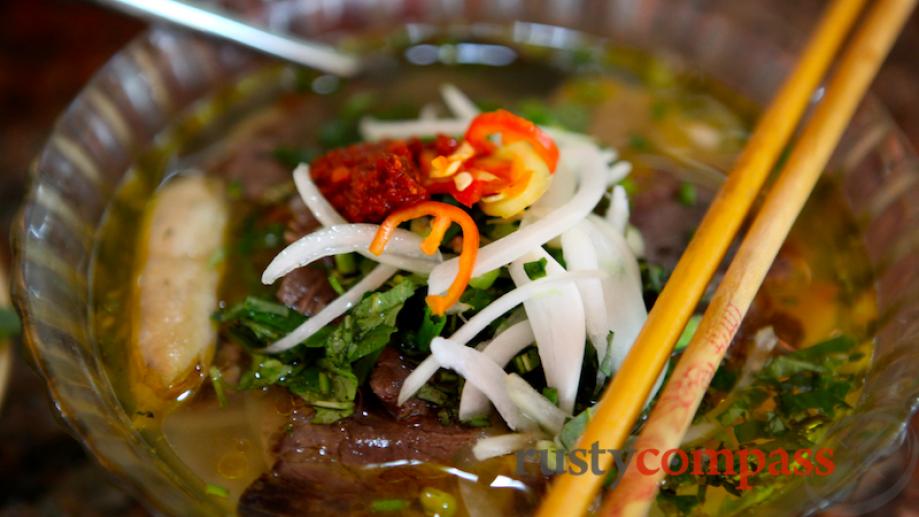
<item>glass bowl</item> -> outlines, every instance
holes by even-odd
[[[159,26],[144,33],[111,59],[63,113],[33,166],[32,185],[14,229],[13,296],[23,320],[25,341],[63,419],[96,458],[135,493],[164,513],[180,515],[214,514],[226,511],[132,427],[102,367],[89,322],[89,282],[94,236],[117,186],[140,152],[150,147],[183,112],[253,71],[269,66],[271,61],[234,46]],[[664,55],[718,79],[759,104],[765,104],[789,70],[814,20],[792,9],[799,31],[790,27],[780,6],[795,2],[522,0],[382,0],[274,1],[227,1],[228,7],[273,28],[347,44],[352,34],[396,31],[409,41],[440,30],[498,34],[546,47],[568,47],[585,34]],[[835,447],[838,467],[833,475],[790,484],[762,512],[811,513],[845,497],[872,464],[903,446],[907,423],[919,395],[919,296],[919,162],[881,105],[870,99],[862,105],[827,173],[840,183],[866,245],[877,279],[876,355],[855,412],[833,426],[821,447]]]

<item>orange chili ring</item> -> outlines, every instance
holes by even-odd
[[[430,216],[434,217],[431,233],[426,237],[420,248],[429,255],[436,251],[451,223],[455,222],[459,224],[463,233],[463,245],[459,260],[458,272],[445,295],[428,295],[426,301],[434,315],[444,315],[447,309],[459,301],[472,276],[480,240],[478,228],[470,215],[460,208],[449,204],[433,201],[424,201],[417,204],[402,208],[393,212],[382,222],[368,250],[375,255],[381,255],[396,229],[402,223],[419,217]]]
[[[489,136],[496,134],[501,135],[503,145],[523,140],[529,143],[546,164],[549,169],[550,173],[554,173],[559,159],[559,150],[553,139],[535,124],[506,110],[497,111],[480,114],[473,119],[465,134],[465,140],[479,152],[492,152],[495,148],[494,143],[489,140]]]

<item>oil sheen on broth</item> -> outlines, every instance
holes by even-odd
[[[509,66],[403,64],[385,75],[347,83],[309,73],[274,69],[261,71],[192,110],[136,163],[120,189],[98,237],[93,284],[93,315],[100,356],[116,392],[138,431],[181,478],[204,495],[217,486],[228,492],[201,496],[218,508],[233,509],[241,493],[277,461],[275,444],[305,407],[283,388],[228,392],[223,406],[204,370],[197,373],[204,382],[200,389],[183,393],[155,407],[135,397],[134,380],[126,376],[132,323],[129,310],[137,259],[136,244],[144,210],[167,172],[195,168],[223,181],[231,204],[229,243],[211,259],[214,266],[225,270],[218,297],[223,308],[252,293],[273,299],[275,288],[258,283],[260,272],[285,241],[282,225],[254,227],[252,214],[270,212],[272,202],[281,207],[294,194],[289,173],[297,161],[311,159],[320,150],[356,140],[358,119],[369,114],[379,118],[412,118],[427,104],[436,104],[439,85],[452,82],[487,109],[505,107],[542,124],[555,124],[593,135],[635,166],[625,185],[632,199],[632,223],[640,230],[649,263],[672,268],[723,177],[744,144],[755,112],[749,103],[718,85],[651,57],[621,49],[595,49],[560,52],[520,48],[518,60]],[[851,335],[861,344],[839,371],[854,379],[845,399],[854,403],[872,352],[867,329],[875,315],[869,268],[851,219],[833,184],[822,182],[786,243],[716,380],[740,376],[757,330],[771,325],[781,342],[774,353],[815,343],[835,333]],[[541,476],[517,476],[513,456],[477,463],[465,456],[452,465],[488,481],[506,475],[504,489],[471,482],[442,467],[424,464],[390,467],[425,479],[425,484],[454,494],[462,512],[483,505],[502,514],[529,514],[546,484]],[[707,497],[693,508],[707,514],[732,514],[773,495],[783,484],[779,479],[737,497],[721,486],[707,486]],[[655,512],[681,514],[680,496],[698,489],[700,480],[669,480]],[[220,342],[215,358],[229,384],[238,378],[244,359],[237,350]],[[729,382],[711,387],[700,414],[732,397]],[[732,426],[708,427],[697,443],[734,437]],[[815,424],[803,432],[815,440],[823,427]],[[286,84],[279,95],[266,85]]]

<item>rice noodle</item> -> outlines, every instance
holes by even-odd
[[[454,370],[479,389],[491,400],[500,415],[512,430],[531,430],[536,427],[533,421],[521,413],[508,394],[505,381],[506,374],[500,366],[483,353],[459,343],[440,337],[435,337],[431,343],[431,350],[438,363],[447,368]]]
[[[615,230],[624,235],[630,215],[628,200],[625,189],[620,185],[616,185],[612,191],[610,206],[605,216],[606,220]]]
[[[442,97],[445,103],[454,116],[460,119],[471,119],[478,115],[480,111],[473,101],[454,85],[448,83],[441,86],[440,91]]]
[[[288,246],[275,257],[262,274],[262,283],[270,284],[293,270],[307,265],[324,257],[358,251],[366,251],[378,230],[378,225],[366,224],[347,224],[327,227],[308,234]],[[379,262],[409,271],[423,273],[429,272],[440,259],[439,253],[431,256],[425,255],[420,248],[422,238],[408,231],[396,233],[383,254],[373,258]]]
[[[482,346],[481,351],[503,368],[509,363],[512,358],[534,342],[535,338],[531,327],[528,321],[524,320],[513,325],[499,334],[491,341]],[[489,403],[487,398],[479,389],[467,383],[462,391],[459,407],[459,419],[465,421],[478,416],[484,415],[489,410]]]
[[[481,461],[492,458],[506,455],[523,449],[532,444],[537,440],[537,436],[529,433],[511,433],[500,435],[487,437],[479,439],[473,447],[473,454],[477,460]]]
[[[559,406],[570,413],[573,409],[580,377],[585,337],[585,314],[579,291],[575,284],[567,284],[558,288],[556,292],[535,298],[531,298],[523,302],[526,313],[536,339],[538,351],[548,386],[558,390]],[[524,269],[524,263],[545,259],[547,279],[565,274],[565,269],[540,246],[534,251],[526,254],[511,263],[508,269],[515,284],[520,288],[532,283]]]
[[[343,294],[306,321],[289,334],[283,338],[264,349],[263,352],[271,354],[282,352],[296,346],[348,311],[363,298],[365,294],[379,288],[399,270],[395,267],[381,264],[377,266],[356,284]]]
[[[550,277],[546,277],[512,290],[503,295],[480,311],[450,337],[451,341],[464,345],[470,341],[480,332],[496,319],[529,298],[551,292],[553,287],[583,278],[602,278],[605,274],[599,271],[585,271],[574,273],[565,273]],[[405,380],[399,394],[398,405],[403,404],[419,390],[437,371],[440,365],[432,354],[419,364]]]
[[[478,276],[508,264],[528,252],[540,246],[574,226],[591,212],[603,196],[605,187],[606,165],[598,148],[589,146],[578,146],[571,149],[572,158],[576,162],[580,180],[576,194],[562,206],[530,224],[479,249],[473,276]],[[458,259],[454,258],[437,265],[431,272],[429,279],[429,294],[439,294],[445,291],[452,282],[458,272]]]

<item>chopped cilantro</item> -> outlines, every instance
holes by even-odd
[[[523,267],[526,274],[531,280],[536,280],[546,276],[546,271],[547,259],[545,258],[538,259],[540,260],[525,263]]]
[[[221,372],[217,366],[211,366],[209,370],[209,376],[220,408],[225,408],[227,405],[227,400],[225,392],[223,378]]]
[[[549,387],[545,387],[542,391],[543,396],[555,405],[558,405],[558,392],[556,388]]]
[[[691,207],[695,206],[697,202],[697,191],[694,185],[687,182],[680,183],[677,193],[677,199],[683,206]]]
[[[402,499],[376,499],[371,504],[371,511],[377,513],[401,511],[407,509],[410,505],[409,501]]]
[[[18,335],[21,331],[21,326],[20,321],[16,313],[12,309],[4,308],[0,308],[0,340]]]
[[[396,319],[405,302],[414,295],[418,285],[413,279],[399,276],[392,280],[392,287],[368,294],[337,324],[327,326],[300,345],[277,356],[267,356],[257,353],[260,349],[290,332],[305,320],[304,316],[282,305],[255,298],[248,298],[242,303],[216,315],[216,319],[235,337],[253,353],[250,369],[242,374],[238,389],[252,389],[275,385],[282,386],[309,403],[315,411],[311,423],[330,423],[352,414],[358,387],[396,330]]]
[[[309,164],[319,155],[319,150],[314,148],[308,148],[304,149],[284,147],[277,147],[272,153],[272,157],[282,165],[289,169],[295,168],[302,163]]]
[[[494,283],[502,271],[498,268],[477,277],[470,279],[469,286],[478,289],[489,289]]]
[[[216,484],[208,483],[205,488],[205,493],[210,495],[223,498],[227,498],[229,495],[229,491],[224,487]]]
[[[695,334],[702,317],[702,316],[698,314],[692,316],[688,321],[684,329],[681,334],[675,347],[675,350],[682,350],[689,344]]]

